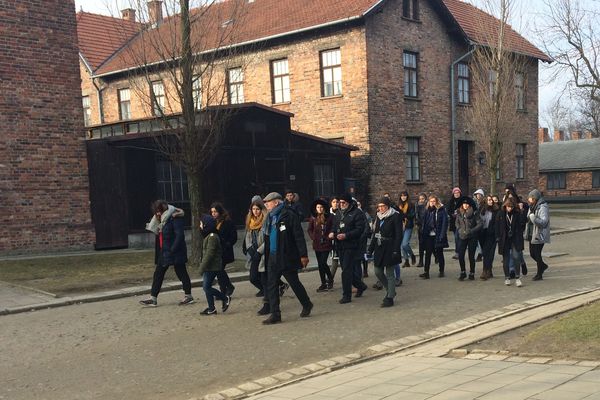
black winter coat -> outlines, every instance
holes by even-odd
[[[277,241],[276,266],[279,271],[302,269],[302,265],[300,261],[301,257],[307,257],[308,252],[304,235],[298,215],[293,210],[283,207],[279,215],[277,222]],[[270,233],[270,227],[268,223],[265,229],[265,265],[268,270],[270,264],[269,260],[270,254],[270,241],[272,238],[266,233]],[[269,214],[266,218],[270,219]]]
[[[415,210],[415,206],[413,203],[409,203],[408,205],[407,212],[403,213],[400,207],[401,223],[405,223],[405,225],[403,225],[403,229],[414,229],[416,211]]]
[[[161,250],[159,236],[156,236],[155,249],[155,263],[162,266],[179,265],[184,264],[188,261],[187,254],[187,248],[185,240],[184,225],[184,218],[180,217],[170,217],[164,225],[162,229],[163,245]]]
[[[333,229],[334,237],[343,232],[347,236],[343,241],[335,240],[336,249],[339,251],[350,249],[359,249],[361,244],[361,238],[364,235],[366,227],[366,218],[364,212],[358,208],[355,204],[351,204],[345,212],[340,212],[335,219]]]
[[[444,207],[440,207],[432,210],[428,208],[423,218],[423,221],[420,239],[423,243],[430,234],[429,226],[434,226],[436,235],[435,248],[447,248],[449,247],[447,235],[448,227],[448,214]]]
[[[372,237],[368,252],[369,254],[373,254],[375,267],[381,267],[391,266],[400,263],[400,249],[403,235],[402,228],[401,214],[395,213],[382,220],[376,218]]]
[[[460,239],[467,240],[477,238],[481,230],[483,225],[480,216],[479,212],[473,208],[471,208],[463,212],[460,208],[457,213],[455,222],[456,226],[456,232],[458,232]]]
[[[454,232],[456,228],[455,223],[457,209],[460,207],[460,202],[462,198],[463,197],[455,198],[453,195],[448,201],[445,206],[449,217],[449,227],[450,231]]]
[[[234,254],[233,247],[237,240],[237,231],[234,224],[231,220],[224,220],[218,228],[217,230],[221,243],[223,264],[225,265],[234,262]]]
[[[524,248],[524,239],[523,235],[527,220],[526,215],[524,212],[518,209],[513,209],[512,214],[513,215],[512,222],[509,224],[506,211],[502,210],[497,213],[496,226],[496,236],[498,240],[498,253],[502,255],[514,245],[517,251],[522,251]],[[508,234],[512,231],[512,235]]]

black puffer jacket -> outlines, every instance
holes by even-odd
[[[237,231],[234,224],[231,220],[224,220],[220,225],[218,224],[217,232],[219,236],[221,243],[223,263],[225,265],[230,263],[234,261],[234,254],[233,247],[237,240]]]
[[[361,244],[361,240],[366,228],[366,218],[363,211],[361,210],[353,202],[346,210],[339,213],[336,217],[333,228],[334,236],[343,232],[346,236],[345,240],[336,240],[336,247],[338,251],[350,249],[359,249]]]

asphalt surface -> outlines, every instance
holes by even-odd
[[[161,399],[188,399],[319,360],[356,351],[393,338],[418,334],[477,313],[600,281],[599,253],[600,230],[556,236],[547,251],[571,253],[549,260],[550,269],[542,282],[531,282],[532,271],[525,280],[523,288],[505,287],[499,273],[499,257],[495,263],[496,278],[487,282],[457,281],[458,265],[453,259],[447,262],[447,277],[421,281],[417,275],[422,270],[415,268],[403,269],[404,285],[399,289],[395,307],[383,310],[379,306],[384,294],[369,288],[363,297],[345,305],[336,303],[341,295],[338,281],[334,292],[316,294],[319,273],[313,272],[300,275],[315,305],[312,317],[299,319],[300,304],[288,292],[282,302],[283,324],[264,327],[256,313],[261,301],[254,296],[256,289],[246,282],[238,284],[230,310],[223,314],[207,317],[198,314],[206,306],[201,291],[195,288],[196,304],[183,307],[176,305],[182,294],[173,292],[161,294],[158,308],[143,308],[137,304],[138,298],[127,298],[0,317],[0,366],[0,399]],[[372,275],[365,280],[371,286],[374,282]],[[534,270],[533,262],[529,261],[530,270]]]

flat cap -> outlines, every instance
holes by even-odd
[[[271,192],[262,200],[265,202],[271,201],[277,199],[282,200],[282,195],[276,192]]]

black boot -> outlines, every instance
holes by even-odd
[[[381,305],[382,308],[385,308],[393,306],[394,304],[393,298],[391,298],[385,297]]]
[[[263,303],[263,305],[261,309],[257,312],[257,315],[266,315],[270,313],[270,308],[269,303]]]
[[[262,321],[263,324],[267,325],[279,323],[281,322],[281,314],[279,313],[272,313],[267,319]]]
[[[425,279],[430,279],[430,276],[428,272],[423,272],[425,273],[419,274],[419,277]]]

